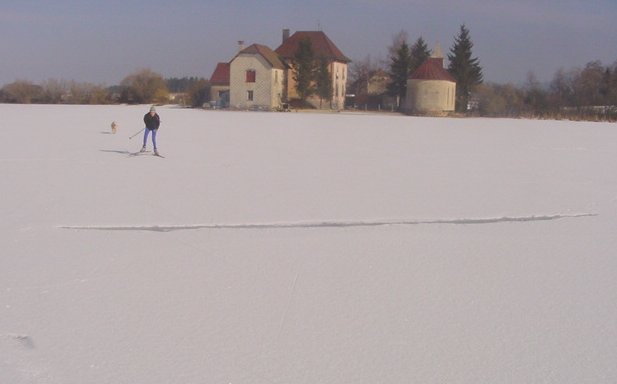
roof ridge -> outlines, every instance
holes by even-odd
[[[267,46],[262,44],[257,43],[253,43],[248,47],[239,52],[238,54],[247,53],[251,54],[256,53],[260,55],[273,67],[281,69],[284,68],[284,64],[280,59],[277,53]]]
[[[293,35],[288,38],[274,51],[285,58],[289,58],[293,57],[298,47],[299,41],[304,38],[307,38],[311,41],[313,50],[317,57],[322,56],[337,61],[347,62],[352,61],[344,55],[336,45],[328,36],[324,31],[296,31]]]

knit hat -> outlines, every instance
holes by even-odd
[[[150,109],[150,112],[156,112],[156,110],[154,106],[153,105]]]

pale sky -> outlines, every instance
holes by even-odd
[[[259,43],[275,49],[281,42],[281,30],[323,30],[346,56],[358,62],[370,56],[373,60],[385,60],[394,35],[403,30],[408,33],[410,45],[421,35],[432,50],[437,41],[446,55],[449,51],[462,23],[468,27],[474,44],[473,55],[479,59],[486,81],[523,83],[531,70],[540,81],[550,81],[557,70],[582,67],[590,61],[599,60],[606,66],[617,62],[617,0],[497,0],[493,1],[473,0],[328,0],[304,1],[274,0],[252,1],[228,0],[101,0],[0,0],[0,86],[20,79],[38,83],[51,79],[76,81],[107,85],[117,85],[123,78],[139,69],[148,68],[166,77],[195,76],[209,78],[217,63],[229,61],[236,53],[238,40],[244,40],[246,44]]]

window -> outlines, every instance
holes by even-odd
[[[252,90],[248,90],[247,93],[247,100],[249,101],[253,101],[253,92]]]
[[[256,79],[256,71],[254,70],[247,70],[246,73],[246,82],[249,83],[255,83]]]

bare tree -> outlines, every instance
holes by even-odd
[[[210,83],[206,80],[202,78],[198,80],[190,86],[187,92],[189,100],[188,99],[188,104],[194,107],[201,107],[206,102],[210,101],[210,91],[211,87]]]
[[[39,102],[42,94],[42,89],[40,86],[24,80],[19,80],[6,85],[2,89],[3,98],[5,102],[27,104]]]
[[[567,72],[561,67],[555,74],[550,84],[550,97],[552,105],[559,109],[574,105],[574,81],[575,75],[573,71]]]
[[[527,80],[524,91],[525,91],[525,98],[524,100],[526,108],[526,112],[530,114],[533,117],[540,117],[545,115],[548,111],[548,98],[547,92],[542,86],[533,72],[529,71],[527,75]]]
[[[373,60],[370,55],[365,57],[365,59],[352,62],[349,72],[349,82],[350,80],[349,90],[356,95],[364,95],[368,93],[370,79],[377,70],[381,69],[377,61]]]
[[[69,94],[69,90],[70,86],[67,81],[54,79],[49,79],[41,84],[42,92],[41,101],[45,103],[50,103],[55,104],[63,102]]]
[[[588,63],[578,76],[574,83],[574,90],[577,106],[597,106],[603,104],[602,96],[600,91],[602,87],[602,82],[604,75],[605,69],[599,61],[594,61]]]
[[[523,104],[524,96],[523,91],[519,89],[511,84],[506,84],[502,85],[489,83],[490,84],[483,83],[477,86],[475,94],[479,100],[479,111],[482,116],[501,117],[519,117],[523,108]]]
[[[124,87],[123,98],[122,96],[123,101],[131,103],[143,103],[162,102],[167,101],[169,93],[165,81],[161,75],[149,69],[141,69],[126,77],[122,81],[120,85]]]
[[[392,36],[392,43],[388,48],[388,57],[395,57],[403,44],[408,45],[409,37],[408,33],[404,30],[400,30],[398,33]]]
[[[109,102],[110,96],[105,87],[89,83],[82,83],[72,82],[70,85],[70,95],[66,101],[73,104],[105,104]]]

